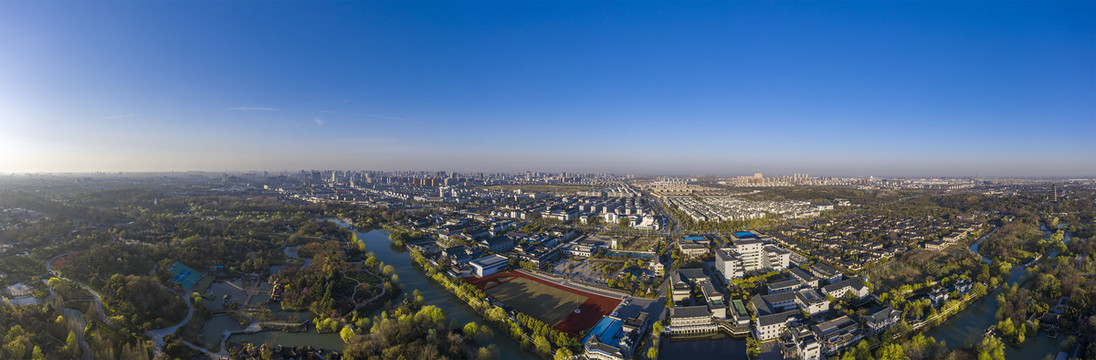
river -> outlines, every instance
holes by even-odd
[[[365,233],[358,232],[358,236],[367,244],[367,251],[373,252],[378,259],[384,263],[395,267],[403,292],[396,301],[401,301],[414,290],[419,290],[423,296],[425,305],[433,305],[442,309],[453,326],[463,327],[467,322],[488,323],[462,301],[439,285],[426,278],[424,273],[417,266],[412,264],[407,250],[397,249],[389,240],[387,232],[378,230]],[[259,344],[268,342],[286,346],[309,346],[338,351],[345,350],[345,344],[336,333],[318,334],[312,326],[305,332],[285,332],[274,330],[232,335],[229,339],[233,342],[247,342]],[[243,330],[238,323],[226,315],[218,314],[206,322],[201,330],[203,339],[212,351],[219,351],[219,343],[223,332]],[[492,327],[493,332],[484,345],[495,345],[498,349],[498,357],[502,359],[538,359],[534,354],[522,350],[518,344],[497,328]],[[212,311],[222,310],[220,298],[228,294],[238,302],[247,297],[243,289],[252,285],[235,279],[234,281],[214,283],[210,288],[214,299],[207,302],[207,308]],[[275,304],[270,307],[279,319],[307,320],[313,317],[309,312],[284,312]],[[254,305],[260,304],[268,299],[269,283],[254,284],[260,291],[247,303]],[[295,248],[286,248],[287,256],[295,257]],[[340,226],[350,228],[347,223],[335,221]],[[272,271],[282,270],[283,266],[273,266]]]
[[[358,236],[365,242],[368,251],[374,253],[377,259],[396,268],[396,273],[403,293],[397,301],[401,300],[416,289],[420,291],[424,299],[424,305],[433,305],[439,307],[445,312],[447,319],[455,325],[463,327],[467,322],[476,322],[482,325],[489,323],[460,299],[441,286],[426,277],[424,272],[416,265],[412,263],[409,254],[404,249],[396,249],[388,238],[386,231],[376,230],[365,233],[358,232]],[[522,350],[519,345],[498,328],[492,327],[494,331],[485,343],[497,346],[499,351],[498,358],[503,359],[538,359],[532,353]],[[335,222],[342,226],[347,224],[340,222]]]
[[[965,347],[967,342],[976,343],[980,341],[985,330],[996,323],[996,313],[999,307],[995,298],[1005,287],[1001,286],[986,296],[972,303],[965,309],[958,314],[953,316],[941,324],[925,332],[925,336],[931,336],[940,341],[945,341],[949,348]],[[1041,359],[1047,355],[1057,353],[1060,341],[1065,338],[1068,334],[1060,334],[1057,339],[1051,339],[1044,332],[1034,336],[1028,337],[1019,349],[1009,345],[1005,345],[1005,354],[1007,359]],[[1011,270],[1007,285],[1020,283],[1026,272],[1025,268],[1015,265]],[[979,256],[984,263],[991,264],[991,260],[981,255],[978,248],[981,242],[996,231],[984,235],[970,246],[970,250]],[[1047,256],[1053,258],[1058,254],[1055,250]],[[1063,241],[1068,241],[1068,233]]]

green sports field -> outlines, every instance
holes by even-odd
[[[573,311],[586,301],[587,297],[543,284],[533,280],[521,277],[510,277],[501,279],[505,281],[488,284],[485,290],[488,295],[514,308],[523,313],[531,315],[546,323],[554,326],[573,313]]]

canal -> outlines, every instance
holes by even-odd
[[[396,273],[403,292],[396,301],[401,301],[416,289],[423,295],[425,305],[433,305],[442,309],[452,325],[462,327],[468,322],[489,323],[461,300],[427,278],[420,268],[412,263],[407,252],[392,245],[387,232],[377,230],[364,233],[358,231],[358,236],[366,243],[367,251],[373,252],[377,259],[396,268]],[[274,330],[232,335],[227,339],[234,343],[247,342],[255,344],[270,343],[288,346],[309,346],[338,351],[345,350],[345,344],[336,333],[318,333],[310,325],[306,332],[286,332]],[[203,339],[211,351],[221,351],[219,344],[224,332],[244,330],[236,321],[223,314],[218,314],[204,324],[201,330]],[[486,345],[495,345],[498,349],[498,359],[538,359],[534,354],[525,351],[504,332],[492,326],[492,335],[486,339]],[[207,309],[217,312],[223,310],[220,299],[227,294],[238,303],[247,297],[243,289],[253,286],[238,279],[213,284],[210,288],[210,293],[216,300],[206,302]],[[314,315],[307,312],[283,312],[277,304],[270,304],[271,309],[278,319],[296,321],[310,320]],[[257,305],[268,300],[269,284],[263,281],[253,285],[260,290],[258,296],[252,296],[246,304]],[[287,257],[296,258],[295,248],[286,248]],[[349,228],[346,223],[335,221],[338,225]],[[278,271],[285,267],[275,266],[271,271]]]
[[[706,337],[693,337],[676,339],[667,337],[660,342],[659,360],[684,360],[707,359],[715,357],[731,359],[740,358],[745,358],[747,350],[745,338],[734,338],[726,336],[721,333],[716,333]]]
[[[463,327],[467,322],[476,322],[482,325],[489,323],[460,299],[449,292],[443,287],[428,279],[423,271],[416,265],[412,263],[409,255],[405,250],[394,247],[388,237],[387,231],[376,230],[365,233],[358,232],[358,236],[364,241],[369,252],[373,252],[377,259],[396,268],[396,273],[403,292],[398,301],[402,301],[404,297],[416,290],[420,291],[424,299],[424,305],[433,305],[439,307],[445,312],[447,319],[455,325]],[[486,342],[498,347],[500,359],[538,359],[534,354],[522,350],[517,342],[513,341],[507,334],[498,328],[492,327],[493,332]],[[339,222],[343,227],[347,224]]]
[[[979,342],[985,330],[996,323],[996,315],[999,305],[996,300],[997,295],[1004,289],[1003,285],[982,298],[972,303],[964,310],[948,319],[943,323],[925,332],[925,336],[931,336],[939,341],[945,341],[949,348],[965,347],[968,342],[972,344]],[[1056,339],[1051,339],[1044,332],[1037,335],[1030,337],[1018,348],[1009,345],[1005,345],[1005,354],[1007,359],[1041,359],[1047,355],[1058,353],[1060,342],[1066,336],[1060,336]],[[1007,285],[1021,283],[1027,270],[1020,266],[1014,266],[1011,270]],[[980,257],[982,261],[988,264],[992,264],[992,260],[982,256],[978,249],[981,242],[997,230],[983,236],[970,246],[970,250]],[[1047,255],[1053,259],[1057,254],[1055,250]],[[1069,241],[1068,233],[1063,241]],[[1047,237],[1051,236],[1048,231]]]

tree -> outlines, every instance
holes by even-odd
[[[75,355],[77,351],[78,347],[77,340],[76,336],[74,332],[70,330],[67,337],[66,342],[66,349],[71,352]]]
[[[14,359],[21,359],[25,356],[26,350],[25,346],[22,341],[16,338],[12,340],[3,347],[7,352]]]
[[[1004,345],[999,338],[990,335],[983,338],[983,339],[979,344],[977,348],[978,353],[977,358],[979,360],[1004,360]]]
[[[653,346],[648,349],[647,354],[647,358],[650,359],[657,359],[658,355],[658,348]]]
[[[440,325],[444,324],[446,316],[442,310],[436,306],[432,305],[428,305],[421,308],[415,317],[425,317],[436,324]]]
[[[478,333],[479,328],[477,324],[474,322],[469,322],[464,326],[463,331],[464,335],[465,335],[469,337],[476,337]]]
[[[32,360],[46,360],[46,358],[43,353],[40,347],[35,345],[32,351]]]
[[[556,351],[554,356],[554,360],[571,360],[573,356],[573,353],[569,350],[565,348],[561,348]]]
[[[537,335],[534,339],[534,344],[537,351],[542,354],[547,354],[551,353],[551,345],[545,337],[541,335]]]
[[[350,324],[344,326],[340,332],[340,336],[343,341],[349,344],[356,334]]]
[[[1008,338],[1012,338],[1015,334],[1016,330],[1014,324],[1010,318],[1006,318],[998,323],[997,329],[1003,337]]]
[[[877,354],[877,358],[881,360],[909,360],[909,356],[905,353],[901,345],[891,343],[893,344],[887,344],[881,347]]]

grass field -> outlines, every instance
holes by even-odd
[[[526,192],[562,193],[574,193],[579,191],[590,190],[594,188],[592,186],[582,185],[563,185],[541,184],[531,184],[529,185],[498,185],[485,187],[485,189],[500,191],[512,191],[520,189]]]
[[[546,323],[554,326],[572,314],[575,309],[585,302],[588,298],[584,296],[542,284],[533,280],[521,277],[511,277],[497,283],[488,284],[485,290],[487,294],[523,313],[533,316]]]

